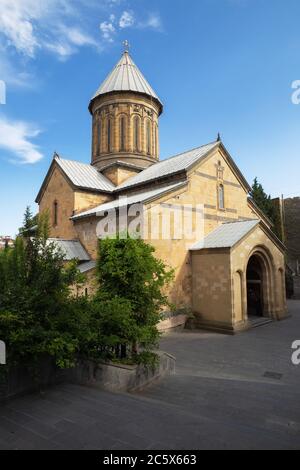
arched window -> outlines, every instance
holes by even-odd
[[[219,209],[225,209],[225,195],[224,188],[223,184],[220,184],[218,188],[218,199]]]
[[[107,129],[107,148],[108,152],[111,152],[112,148],[112,122],[110,118],[108,118]]]
[[[58,224],[58,202],[56,201],[54,201],[53,206],[53,226],[57,226]]]
[[[151,125],[150,121],[147,122],[146,133],[147,153],[150,154],[151,154]]]
[[[124,151],[125,149],[126,130],[126,121],[124,116],[120,118],[120,127],[119,131],[120,135],[120,151]]]
[[[140,120],[138,116],[135,116],[134,120],[133,137],[133,146],[135,151],[139,151],[140,130]]]
[[[99,116],[97,124],[97,154],[99,155],[101,152],[101,120]]]

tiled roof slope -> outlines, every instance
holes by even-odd
[[[144,203],[152,199],[162,195],[168,192],[179,188],[185,185],[185,181],[177,183],[158,188],[145,191],[126,197],[122,197],[96,207],[78,214],[72,217],[72,220],[77,220],[81,218],[90,216],[95,215],[100,212],[105,212],[117,208],[139,203]]]
[[[168,159],[159,162],[147,168],[141,172],[123,183],[117,187],[117,190],[128,188],[137,184],[155,180],[164,176],[167,176],[189,168],[198,161],[205,157],[213,148],[218,146],[219,142],[215,142],[208,144],[186,152],[177,155]]]
[[[109,180],[94,167],[92,165],[79,162],[71,160],[67,160],[63,159],[58,156],[55,156],[55,160],[60,167],[68,177],[75,186],[83,188],[96,190],[101,191],[112,191],[116,188]]]
[[[257,218],[252,220],[240,221],[224,223],[218,227],[213,231],[207,235],[204,239],[194,245],[191,250],[209,249],[220,248],[231,248],[237,243],[255,227],[261,222]]]
[[[162,105],[161,101],[139,69],[135,64],[127,51],[126,51],[114,68],[98,89],[92,99],[92,100],[101,95],[112,92],[121,91],[130,91],[145,94],[155,99]]]

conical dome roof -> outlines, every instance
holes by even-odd
[[[135,64],[127,51],[125,51],[120,60],[98,89],[92,99],[92,101],[98,96],[113,92],[131,91],[133,92],[145,94],[158,101],[161,107],[163,106],[159,98],[141,72]]]

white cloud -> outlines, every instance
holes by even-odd
[[[135,18],[133,13],[134,12],[124,11],[119,21],[119,26],[121,29],[128,28],[133,26],[135,22]]]
[[[133,11],[120,7],[124,0],[75,0],[0,0],[0,80],[6,80],[9,85],[26,86],[32,86],[33,82],[32,75],[28,74],[28,70],[33,67],[33,59],[40,53],[45,52],[53,54],[58,60],[65,61],[72,55],[77,53],[82,47],[91,47],[98,51],[102,51],[106,47],[113,42],[119,33],[126,28],[152,29],[158,31],[162,30],[162,23],[159,15],[153,13],[146,15],[144,20],[138,19]],[[91,25],[96,22],[98,17],[101,36],[91,29]],[[24,84],[27,78],[29,84]],[[107,19],[102,15],[107,14]]]
[[[41,131],[35,126],[26,122],[20,121],[13,121],[0,116],[0,147],[10,152],[14,156],[13,160],[26,164],[33,164],[44,158],[38,146],[30,140],[33,139],[39,135]]]
[[[116,29],[114,25],[115,17],[112,15],[111,14],[110,21],[105,21],[100,24],[100,30],[102,33],[102,35],[103,39],[109,42],[113,42],[113,37],[116,31]]]
[[[13,45],[18,51],[24,53],[30,57],[34,57],[35,50],[38,46],[38,42],[34,34],[32,20],[37,19],[39,13],[31,0],[27,1],[13,0],[0,0],[0,30],[5,36],[9,45]]]
[[[6,47],[14,47],[17,51],[23,55],[31,58],[35,57],[38,50],[46,49],[56,53],[59,56],[63,57],[77,52],[78,47],[87,46],[93,46],[97,47],[97,41],[84,31],[77,25],[69,26],[70,20],[80,21],[80,16],[70,0],[0,0],[0,38]]]
[[[155,13],[150,13],[143,22],[137,20],[134,12],[130,10],[124,10],[118,20],[117,22],[115,14],[110,14],[109,20],[105,21],[100,24],[100,30],[101,30],[103,39],[108,42],[113,43],[117,32],[127,28],[152,29],[158,31],[162,31],[162,22],[159,14]]]
[[[0,79],[4,81],[5,83],[10,85],[10,88],[15,87],[27,88],[31,88],[35,82],[32,76],[29,72],[25,70],[24,66],[21,67],[19,71],[14,64],[11,63],[5,55],[4,51],[0,48]]]
[[[162,21],[160,15],[156,13],[150,13],[145,21],[140,22],[138,25],[139,28],[144,29],[148,29],[146,28],[153,29],[158,31],[162,31],[163,27],[162,25]]]
[[[65,35],[68,40],[73,44],[77,46],[89,46],[87,45],[97,46],[97,43],[95,39],[89,35],[83,32],[78,28],[72,27],[68,28],[62,25],[61,30]]]

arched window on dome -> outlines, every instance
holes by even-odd
[[[107,127],[107,150],[109,154],[112,150],[112,122],[111,118],[108,118]]]
[[[147,153],[150,154],[151,154],[151,122],[149,121],[147,121],[146,132],[146,143]]]
[[[97,123],[97,154],[98,156],[101,152],[101,119],[99,116]]]
[[[134,151],[137,151],[138,153],[139,149],[140,145],[139,146],[140,138],[140,118],[137,116],[134,117],[133,126],[133,145]]]
[[[218,187],[218,201],[219,209],[225,209],[225,196],[224,185],[222,184],[221,183]]]
[[[123,115],[120,119],[119,124],[120,145],[120,151],[125,151],[126,133],[126,119]]]

